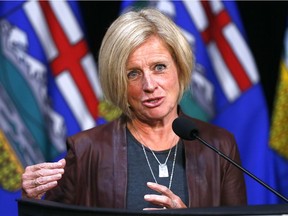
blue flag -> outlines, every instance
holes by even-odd
[[[26,166],[45,161],[53,161],[63,156],[66,150],[65,137],[89,128],[106,121],[100,115],[99,110],[102,94],[97,75],[96,65],[92,56],[88,49],[84,36],[83,26],[79,9],[76,1],[1,1],[0,6],[0,38],[1,42],[0,53],[0,164],[0,215],[17,215],[17,207],[16,198],[20,198],[21,176]]]
[[[266,102],[263,93],[257,69],[253,57],[247,44],[243,27],[237,9],[236,3],[232,1],[186,1],[148,1],[140,3],[136,1],[123,1],[122,7],[122,11],[127,10],[131,7],[135,7],[152,6],[158,8],[172,18],[176,24],[180,27],[190,43],[196,58],[195,67],[191,79],[191,90],[185,94],[181,102],[182,109],[189,115],[208,121],[225,128],[234,134],[237,141],[240,152],[242,162],[242,166],[266,183],[272,187],[276,188],[275,181],[274,164],[273,153],[268,144],[269,136],[269,122]],[[248,201],[249,204],[271,204],[277,202],[277,197],[264,187],[247,175],[245,175],[245,179],[247,187]]]

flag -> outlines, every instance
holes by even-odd
[[[181,1],[146,1],[145,4],[134,1],[123,1],[122,6],[123,11],[128,10],[132,7],[152,6],[157,8],[172,18],[182,31],[188,40],[195,55],[195,67],[191,79],[191,91],[186,92],[180,104],[185,113],[190,115],[215,124],[225,128],[234,134],[239,148],[242,162],[242,166],[270,186],[275,188],[275,179],[273,153],[269,147],[269,122],[266,102],[263,93],[259,77],[258,70],[250,50],[247,44],[244,29],[238,12],[236,3],[233,1],[197,1],[183,0]],[[276,196],[249,176],[244,174],[247,187],[248,201],[249,204],[270,204],[278,202]]]
[[[0,51],[0,175],[0,209],[1,215],[17,215],[17,207],[16,198],[20,198],[21,176],[26,166],[45,161],[53,161],[64,156],[66,148],[65,143],[65,138],[78,132],[92,127],[106,121],[104,117],[99,115],[99,106],[106,106],[101,103],[102,93],[98,79],[96,66],[93,57],[89,51],[84,35],[84,28],[79,8],[76,1],[23,1],[0,1],[0,40],[1,44]]]
[[[277,171],[277,191],[284,195],[288,198],[288,181],[287,183],[288,175],[288,128],[287,124],[288,120],[288,112],[287,114],[288,106],[288,21],[284,38],[284,47],[282,57],[280,61],[280,67],[278,80],[272,116],[272,121],[270,133],[270,144],[271,148],[275,150],[275,154]]]

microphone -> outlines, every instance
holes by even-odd
[[[193,140],[197,139],[198,140],[203,144],[214,151],[219,155],[231,163],[242,171],[267,189],[272,192],[280,198],[287,202],[288,202],[288,199],[279,193],[264,182],[253,174],[241,166],[233,160],[216,148],[198,136],[199,133],[197,128],[193,122],[187,118],[183,117],[178,117],[173,121],[172,126],[173,131],[181,138],[187,140]]]

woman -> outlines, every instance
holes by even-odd
[[[179,115],[188,118],[197,125],[201,137],[239,163],[240,159],[236,144],[232,135],[225,130],[207,123],[189,117],[182,113],[178,105],[183,93],[189,85],[193,63],[193,56],[189,45],[182,33],[172,21],[155,9],[144,9],[137,12],[127,12],[114,21],[108,30],[101,45],[99,57],[99,73],[103,91],[108,101],[122,110],[122,116],[116,120],[80,133],[67,139],[68,152],[66,158],[56,163],[45,163],[27,167],[22,177],[23,197],[41,198],[45,194],[46,199],[71,204],[112,208],[145,209],[200,207],[246,204],[246,195],[243,173],[196,140],[192,141],[181,140],[172,130],[172,123]]]

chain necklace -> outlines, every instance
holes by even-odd
[[[172,182],[173,178],[174,171],[176,158],[177,154],[178,144],[177,142],[175,149],[174,157],[173,162],[171,174],[169,182],[169,184],[168,188],[171,189]],[[159,184],[158,183],[155,176],[150,163],[145,149],[144,145],[142,144],[143,151],[148,165],[151,173],[155,182],[155,183]],[[172,148],[170,148],[170,151],[168,152],[170,152]]]
[[[149,146],[147,146],[152,153],[159,165],[159,177],[169,177],[168,167],[167,166],[167,162],[171,152],[172,148],[170,148],[168,155],[164,163],[163,164],[159,161],[154,152]],[[147,162],[149,168],[155,182],[156,183],[158,184],[150,163],[144,146],[144,142],[142,138],[132,123],[132,126],[135,132],[141,141],[142,148]],[[176,158],[177,154],[178,144],[177,142],[175,149],[174,157],[172,167],[171,174],[169,182],[169,188],[170,190],[171,186],[173,178],[174,171]]]
[[[168,167],[167,166],[167,162],[171,152],[172,148],[171,147],[164,163],[162,164],[158,159],[153,150],[149,147],[148,147],[149,149],[152,153],[157,162],[158,162],[159,166],[159,177],[169,177]]]
[[[147,145],[147,146],[152,153],[157,162],[158,162],[159,166],[158,165],[159,169],[159,176],[160,178],[165,177],[169,177],[168,167],[167,166],[167,162],[171,152],[172,148],[171,147],[164,163],[161,163],[158,159],[153,150]],[[138,132],[132,124],[132,126],[135,132],[141,141],[142,146],[144,143],[143,139],[142,138]],[[171,145],[172,146],[173,142]],[[146,151],[145,152],[146,154]]]

